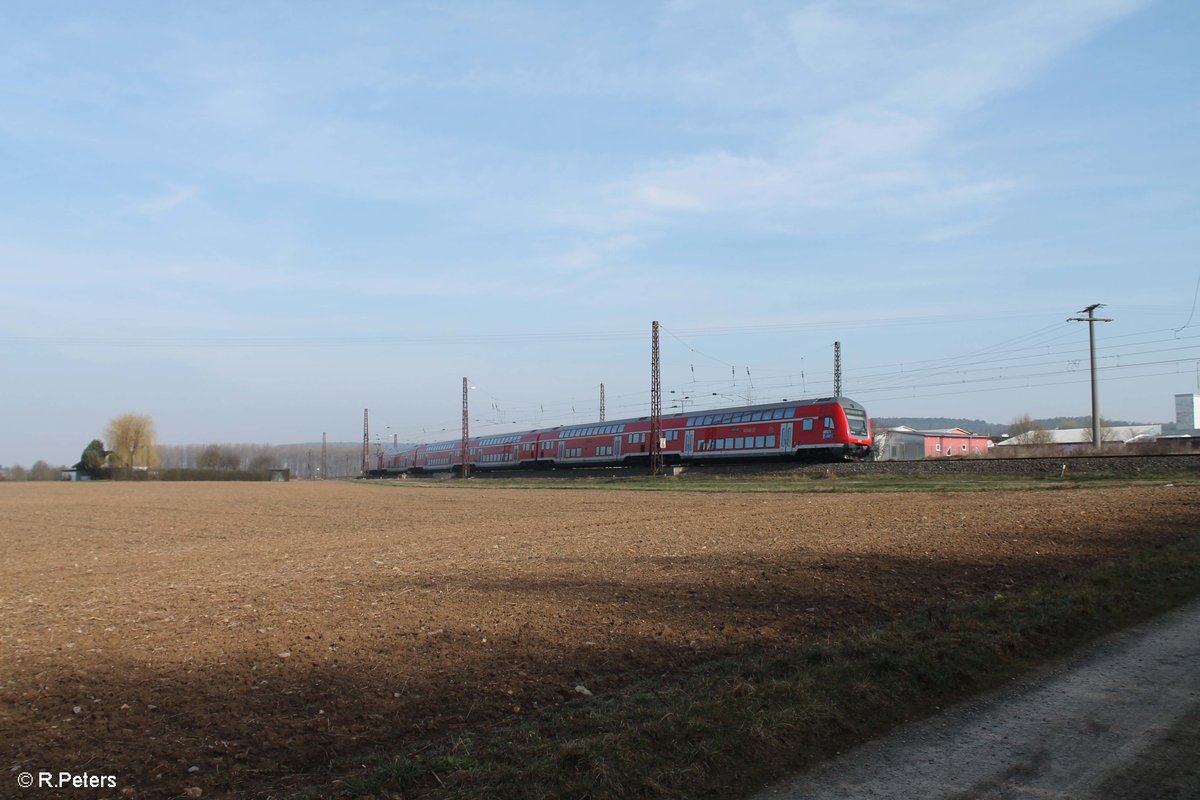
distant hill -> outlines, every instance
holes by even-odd
[[[871,417],[872,426],[877,429],[905,426],[919,430],[931,430],[959,428],[990,436],[998,436],[1007,434],[1011,423],[993,423],[982,420],[959,418],[875,417]],[[1061,425],[1068,427],[1088,427],[1091,423],[1090,415],[1080,417],[1058,417],[1034,420],[1035,423],[1049,430],[1057,429]],[[1118,420],[1106,420],[1107,424],[1114,426],[1142,425],[1147,423]]]
[[[976,420],[961,418],[871,417],[872,428],[878,429],[905,426],[919,430],[929,430],[959,428],[986,435],[999,435],[1007,433],[1009,425],[993,423],[982,420]]]

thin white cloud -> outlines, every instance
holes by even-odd
[[[166,193],[136,201],[131,204],[132,209],[136,214],[151,216],[171,211],[187,203],[196,196],[196,189],[189,187],[178,187]]]
[[[942,149],[966,116],[996,96],[1020,89],[1057,57],[1118,18],[1144,5],[1143,0],[1111,0],[1102,2],[1000,4],[972,18],[944,4],[922,4],[921,17],[934,16],[940,25],[932,35],[926,24],[891,27],[884,38],[877,8],[852,16],[840,6],[815,3],[792,13],[783,29],[795,48],[794,70],[784,72],[785,79],[802,75],[844,85],[852,77],[857,86],[840,95],[841,104],[819,110],[810,104],[810,82],[797,79],[791,104],[792,122],[773,143],[758,144],[754,152],[713,151],[680,156],[642,170],[619,182],[613,217],[617,225],[645,218],[661,223],[668,217],[759,212],[789,215],[805,208],[902,207],[911,215],[921,203],[937,214],[949,207],[997,203],[1022,184],[1012,175],[965,174],[948,166]]]

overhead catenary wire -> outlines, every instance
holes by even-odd
[[[870,364],[845,370],[847,395],[872,403],[983,392],[1015,391],[1083,382],[1084,345],[1064,321],[1057,322],[950,355]],[[796,353],[799,370],[758,363],[743,366],[749,388],[738,384],[738,365],[690,342],[684,336],[741,335],[754,332],[777,334],[820,328],[824,323],[663,329],[669,338],[703,361],[721,367],[720,371],[689,358],[686,364],[663,362],[663,391],[672,411],[693,410],[752,402],[768,402],[832,394],[833,374],[828,370],[806,370],[804,353]],[[1153,328],[1106,336],[1098,361],[1106,380],[1120,380],[1148,369],[1147,377],[1173,373],[1154,369],[1187,366],[1190,370],[1200,359],[1200,334],[1182,335],[1191,326],[1192,314],[1181,328]],[[491,413],[472,420],[480,431],[521,430],[589,421],[597,415],[591,404],[577,407],[573,400],[505,401],[485,391],[492,400]],[[570,333],[486,335],[488,342],[584,340],[627,337],[620,331],[578,331]],[[608,417],[638,417],[648,412],[645,390],[608,393]],[[393,430],[409,430],[408,440],[444,433],[446,426],[424,420],[421,425]],[[891,320],[896,324],[922,324],[963,318],[946,316]],[[401,337],[407,341],[466,342],[476,337]],[[1077,370],[1080,374],[1062,380],[1049,379]],[[385,337],[370,339],[373,344],[397,340]],[[338,343],[364,341],[352,337],[334,340]],[[240,340],[247,345],[269,340]]]

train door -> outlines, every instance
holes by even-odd
[[[793,446],[793,423],[789,422],[781,423],[780,430],[780,448],[786,451],[790,451]]]
[[[613,436],[613,455],[614,459],[619,461],[621,457],[622,435]]]
[[[691,456],[694,450],[695,430],[686,430],[684,436],[683,456]]]

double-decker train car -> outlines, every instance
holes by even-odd
[[[781,459],[838,460],[867,458],[872,444],[870,423],[863,406],[842,396],[663,415],[659,439],[665,464],[709,463]],[[575,466],[618,466],[649,462],[650,417],[642,417],[470,438],[467,445],[470,470],[529,468],[567,468]],[[378,476],[411,472],[462,471],[462,439],[379,451],[368,464],[368,474]]]

